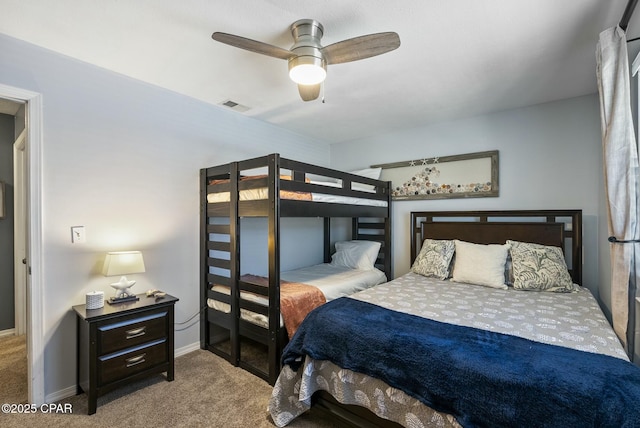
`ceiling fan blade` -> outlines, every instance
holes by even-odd
[[[250,51],[261,54],[287,60],[294,55],[288,50],[276,46],[235,35],[219,32],[215,32],[211,35],[213,39],[219,42]]]
[[[300,85],[299,83],[298,87],[299,93],[303,101],[311,101],[316,99],[319,97],[321,86],[321,84],[313,85]]]
[[[323,47],[321,50],[328,64],[339,64],[367,58],[379,55],[394,50],[400,46],[400,40],[398,34],[394,32],[384,32],[352,38]]]

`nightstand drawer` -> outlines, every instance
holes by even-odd
[[[103,355],[123,349],[166,337],[167,333],[167,310],[157,311],[157,312],[131,318],[114,323],[102,325],[98,327],[98,352]]]
[[[167,342],[164,338],[144,345],[138,346],[133,348],[103,356],[98,358],[98,373],[100,373],[98,383],[100,385],[115,381],[143,371],[154,366],[167,362]]]

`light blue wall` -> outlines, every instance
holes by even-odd
[[[598,224],[602,221],[599,212],[599,201],[602,177],[601,166],[602,162],[598,102],[597,94],[472,118],[405,130],[331,146],[332,166],[339,169],[354,169],[376,164],[491,150],[499,150],[499,174],[500,196],[496,198],[476,198],[393,202],[393,216],[394,274],[398,276],[409,270],[409,212],[416,210],[560,209],[582,209],[584,226],[584,260],[583,273],[584,283],[596,296],[600,295],[606,313],[610,307],[608,285],[598,281]]]
[[[0,34],[0,83],[43,94],[43,181],[42,185],[45,354],[45,396],[54,396],[63,391],[75,391],[76,327],[71,307],[85,302],[85,294],[92,290],[103,290],[108,297],[114,292],[108,285],[112,280],[99,274],[105,251],[135,249],[143,251],[147,272],[131,276],[138,281],[133,290],[138,293],[154,287],[181,298],[176,307],[176,321],[184,321],[199,311],[199,172],[201,168],[276,152],[285,157],[325,166],[329,165],[329,146],[260,121],[101,69]],[[176,334],[176,349],[196,344],[200,341],[198,324]],[[70,227],[85,225],[87,240],[86,244],[71,244]],[[295,230],[282,238],[285,242],[309,239]],[[317,245],[318,255],[321,261],[321,245]]]

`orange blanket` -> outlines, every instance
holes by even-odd
[[[326,303],[326,299],[323,293],[316,287],[307,284],[281,281],[280,290],[280,311],[290,340],[297,329],[308,313],[322,304]],[[268,287],[268,278],[248,274],[241,277],[243,281],[263,286]]]

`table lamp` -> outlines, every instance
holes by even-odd
[[[107,301],[111,304],[139,300],[135,294],[131,294],[128,289],[135,284],[135,281],[131,281],[126,278],[126,274],[140,273],[145,272],[145,267],[141,251],[122,251],[118,252],[108,252],[105,259],[102,272],[104,276],[113,276],[122,275],[118,282],[110,284],[116,290],[116,294]]]

